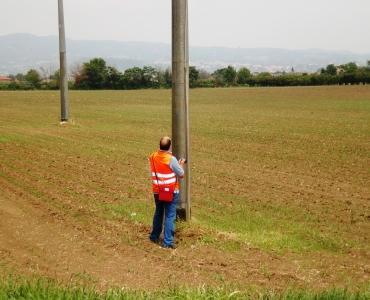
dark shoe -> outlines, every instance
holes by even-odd
[[[158,239],[152,240],[154,239],[149,238],[150,241],[155,244],[160,244],[160,240]]]
[[[176,246],[172,244],[173,245],[168,245],[162,244],[162,246],[161,247],[165,249],[173,249],[173,250],[177,248]]]

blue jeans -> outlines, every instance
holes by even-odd
[[[150,235],[150,240],[154,241],[158,240],[162,231],[163,223],[164,218],[164,240],[163,242],[164,246],[169,246],[173,245],[174,238],[175,226],[176,212],[177,204],[180,198],[180,193],[174,193],[172,202],[166,202],[158,200],[158,194],[154,194],[155,203],[156,207],[154,216],[153,221],[153,229]]]

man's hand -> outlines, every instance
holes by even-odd
[[[183,158],[179,160],[179,163],[182,168],[186,162],[186,159]]]

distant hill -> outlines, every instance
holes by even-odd
[[[296,71],[315,72],[320,68],[331,63],[340,64],[352,61],[363,64],[370,59],[370,54],[366,55],[342,51],[329,51],[317,49],[295,50],[264,48],[236,48],[214,47],[191,47],[190,52],[191,64],[209,71],[231,64],[237,67],[245,66],[254,71],[288,71],[293,67]],[[151,65],[165,68],[170,65],[171,55],[171,45],[162,43],[105,41],[73,40],[67,40],[68,61],[70,68],[93,57],[101,57],[107,60],[109,64],[116,66],[120,70],[135,66]],[[11,35],[0,36],[0,74],[13,74],[26,71],[31,68],[42,68],[50,70],[58,69],[58,38],[54,36],[37,36],[29,34],[13,34]]]

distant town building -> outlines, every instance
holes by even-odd
[[[6,76],[1,76],[0,74],[0,82],[3,83],[8,83],[12,81],[12,79],[10,77]]]

